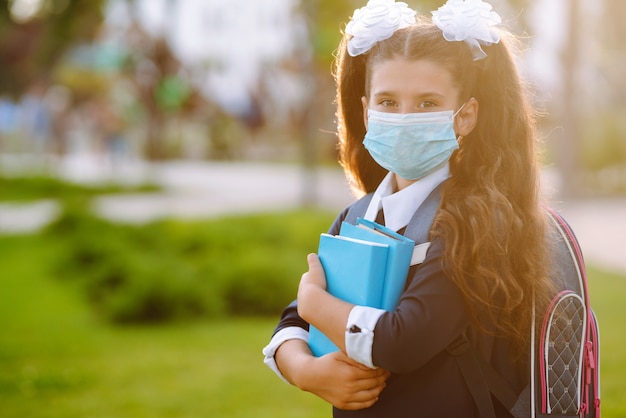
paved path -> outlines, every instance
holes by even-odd
[[[580,243],[583,253],[588,264],[595,264],[605,269],[626,274],[626,198],[604,199],[585,200],[570,202],[554,203],[553,207],[559,209],[572,227]]]
[[[286,164],[201,162],[185,161],[160,164],[131,164],[111,168],[103,165],[95,159],[83,157],[79,159],[70,159],[55,165],[53,171],[65,179],[81,183],[97,183],[112,181],[129,184],[152,182],[164,188],[162,193],[143,193],[105,196],[94,199],[94,210],[106,218],[121,222],[142,223],[165,217],[204,218],[227,214],[294,209],[302,206],[303,202],[314,202],[315,206],[333,211],[338,211],[354,200],[341,169],[321,168],[314,173],[307,172],[296,166]],[[31,204],[0,203],[0,233],[23,233],[39,228],[59,213],[58,204],[51,199]],[[302,190],[310,191],[306,196]]]
[[[99,197],[95,202],[95,211],[106,218],[122,222],[140,223],[164,217],[201,218],[237,213],[296,209],[307,199],[314,199],[316,206],[336,212],[354,200],[342,172],[337,169],[323,168],[312,175],[295,166],[255,163],[175,162],[150,166],[139,164],[118,167],[114,170],[104,169],[95,161],[83,158],[65,161],[56,168],[60,175],[73,181],[94,182],[110,179],[130,183],[150,180],[164,186],[164,193]],[[626,274],[626,198],[561,201],[554,197],[549,199],[552,206],[565,216],[577,235],[587,261],[607,269]],[[0,233],[17,233],[35,230],[48,222],[60,212],[55,201],[43,201],[27,205],[0,204]],[[554,184],[553,176],[546,172],[545,184]],[[315,191],[306,197],[302,189]]]

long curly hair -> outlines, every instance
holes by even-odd
[[[534,296],[539,307],[545,305],[551,290],[548,278],[548,264],[545,215],[540,202],[539,167],[536,143],[535,114],[529,102],[528,91],[518,72],[513,52],[515,37],[503,31],[501,43],[483,47],[488,57],[474,62],[469,47],[463,42],[449,42],[444,39],[441,30],[422,17],[415,25],[397,32],[389,39],[379,42],[366,54],[351,58],[346,50],[348,37],[344,36],[338,50],[335,72],[337,87],[337,116],[340,162],[357,195],[374,191],[386,173],[371,157],[362,144],[365,133],[361,97],[368,95],[370,70],[376,62],[394,58],[413,60],[431,60],[449,71],[459,95],[459,104],[475,97],[479,104],[477,124],[471,133],[461,140],[459,149],[452,156],[450,162],[451,178],[443,185],[441,205],[431,230],[431,236],[445,239],[444,269],[462,292],[474,321],[479,327],[486,315],[497,332],[524,341],[528,338]]]

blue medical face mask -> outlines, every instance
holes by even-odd
[[[449,111],[404,114],[380,112],[368,109],[368,127],[363,144],[375,161],[384,168],[407,180],[416,180],[431,173],[449,159],[454,150],[458,149],[458,144],[454,129],[454,119],[463,106],[457,112]]]

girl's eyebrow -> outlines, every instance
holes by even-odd
[[[432,92],[424,92],[419,94],[415,96],[417,99],[428,98],[437,98],[439,99],[445,97],[445,95],[434,91]],[[397,94],[391,91],[387,91],[383,90],[384,91],[378,91],[380,92],[373,91],[372,96],[374,97],[378,97],[383,96],[387,97],[396,95]]]
[[[395,93],[388,91],[379,91],[377,92],[373,91],[372,94],[373,97],[386,96],[393,96]]]
[[[389,100],[396,101],[398,95],[392,92],[388,91],[383,91],[379,92],[376,92],[368,96],[368,100],[371,100],[377,102],[384,100]]]

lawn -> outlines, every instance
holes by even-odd
[[[162,188],[153,184],[123,185],[115,184],[83,185],[76,183],[67,182],[57,178],[46,175],[35,175],[16,177],[8,177],[0,174],[0,202],[4,201],[15,202],[23,202],[36,201],[42,199],[50,199],[88,197],[105,194],[119,193],[158,192]]]
[[[0,330],[0,416],[37,418],[108,417],[122,418],[189,417],[317,417],[330,415],[328,406],[315,397],[287,385],[274,376],[262,363],[261,349],[268,339],[277,318],[247,318],[201,321],[155,326],[112,326],[99,321],[75,287],[47,276],[49,260],[54,254],[47,242],[35,236],[0,237]],[[590,280],[592,303],[600,320],[602,347],[602,383],[603,415],[610,418],[626,416],[626,379],[626,367],[624,321],[626,317],[626,277],[590,269]]]
[[[114,327],[98,321],[74,287],[46,276],[50,252],[37,237],[0,237],[0,286],[0,413],[1,417],[30,418],[113,417],[118,418],[193,417],[317,417],[325,415],[329,409],[322,401],[285,384],[263,365],[261,350],[271,334],[277,318],[254,318],[191,322],[161,326]]]

